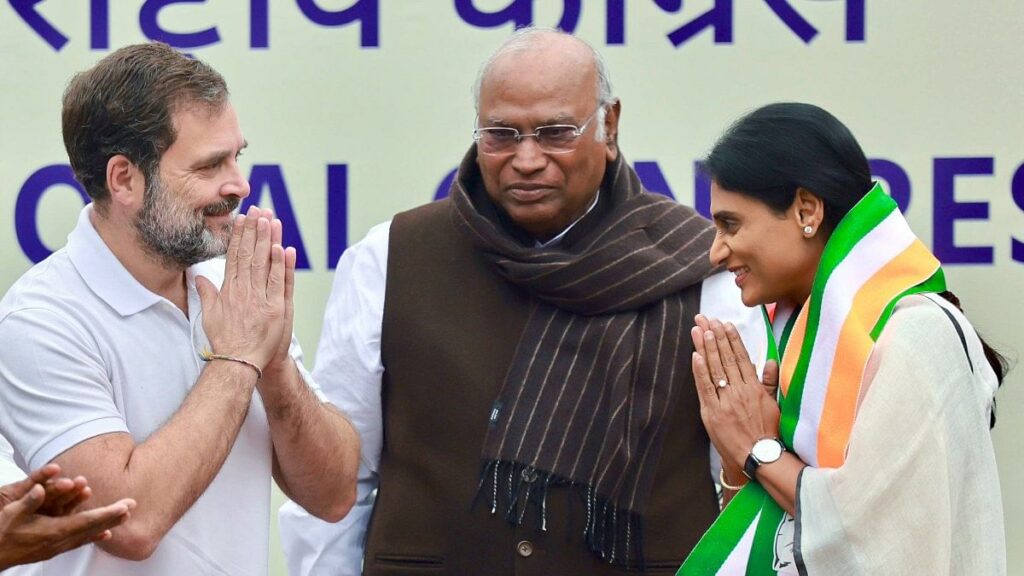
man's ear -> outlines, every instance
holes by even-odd
[[[615,103],[607,107],[607,111],[604,121],[606,152],[606,157],[608,162],[614,161],[618,155],[618,148],[617,144],[618,138],[618,124],[621,111],[621,103],[617,98]]]
[[[145,178],[140,169],[124,155],[119,154],[111,157],[108,161],[106,171],[106,185],[112,204],[132,208],[141,205],[146,185]]]
[[[801,227],[804,235],[809,238],[818,233],[824,220],[824,201],[818,196],[803,187],[798,187],[793,201],[792,210],[796,219],[797,224]]]

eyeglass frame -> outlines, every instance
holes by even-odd
[[[590,114],[582,125],[578,126],[571,124],[553,124],[535,127],[532,133],[521,133],[518,129],[505,126],[479,127],[473,130],[473,140],[478,143],[483,138],[482,133],[490,131],[507,130],[513,131],[515,144],[506,152],[491,153],[485,152],[478,146],[480,153],[490,156],[498,156],[514,154],[524,138],[532,137],[536,139],[539,148],[546,154],[566,154],[576,150],[579,138],[583,136],[592,121],[596,118],[598,113],[606,105],[598,104],[594,111]],[[557,151],[549,151],[541,146],[540,131],[547,128],[572,128],[574,133],[572,149]]]

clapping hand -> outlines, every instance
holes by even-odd
[[[33,472],[25,480],[0,487],[0,571],[15,565],[41,561],[84,544],[111,539],[110,529],[125,522],[136,505],[133,499],[124,499],[109,505],[75,513],[75,509],[92,495],[85,478],[80,476],[73,479],[58,477],[61,467],[51,463]]]

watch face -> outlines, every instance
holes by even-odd
[[[770,463],[779,459],[782,455],[783,449],[782,443],[775,439],[762,439],[755,443],[752,449],[752,455],[761,463]]]

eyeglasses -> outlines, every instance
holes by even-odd
[[[479,151],[486,155],[500,155],[514,153],[519,143],[525,138],[534,137],[541,151],[551,154],[561,154],[570,152],[576,149],[579,137],[584,134],[589,125],[601,108],[600,104],[580,127],[568,124],[548,125],[535,128],[532,133],[522,134],[517,129],[506,127],[490,127],[478,128],[473,131],[473,138],[478,144]]]

